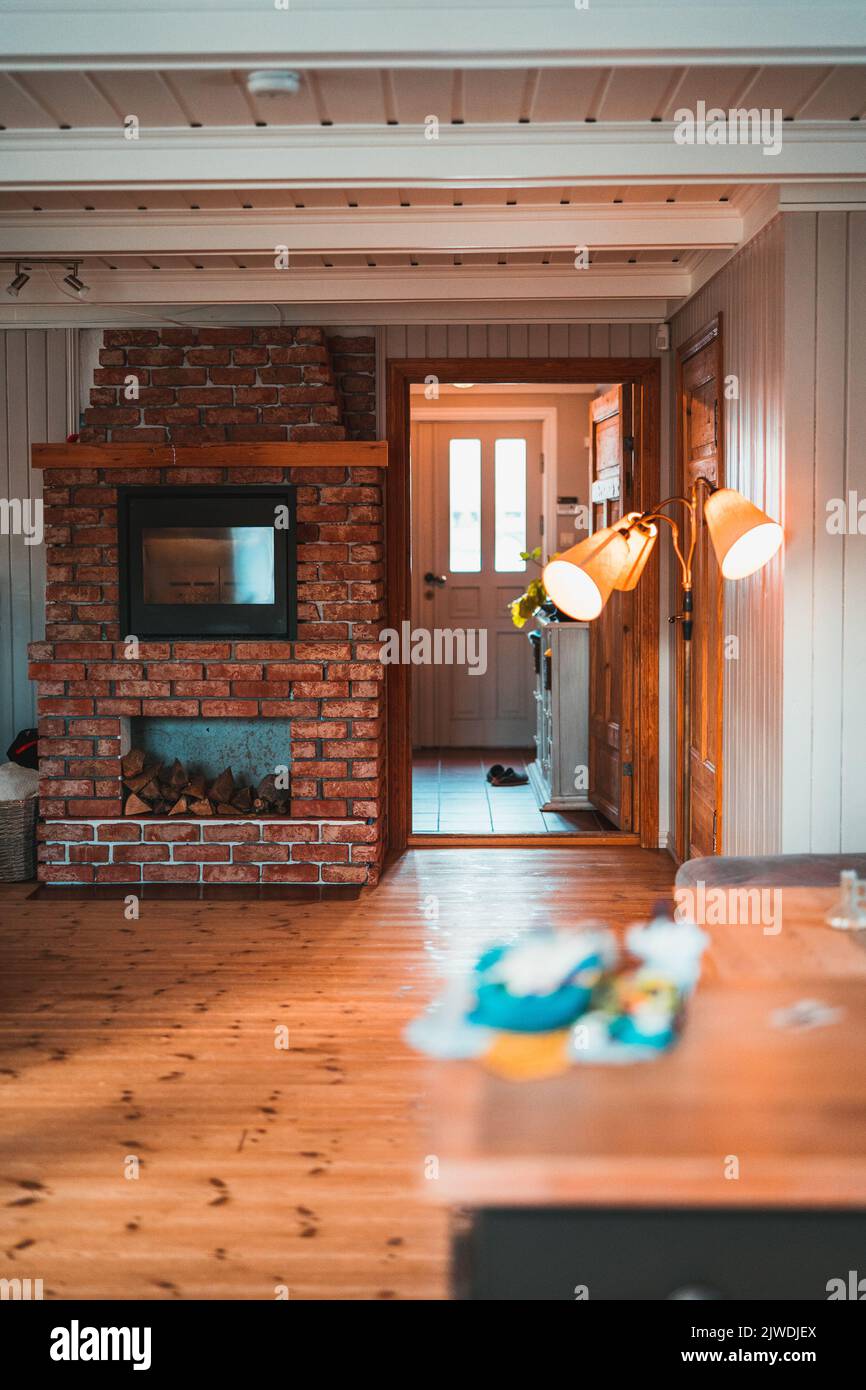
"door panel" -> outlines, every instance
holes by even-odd
[[[633,730],[634,684],[633,678],[634,594],[614,592],[590,629],[589,793],[591,801],[621,830],[633,829],[633,780],[629,769],[633,762]],[[631,390],[618,385],[593,401],[590,408],[591,482],[615,489],[616,495],[597,502],[593,494],[591,513],[593,532],[613,523],[629,510],[632,486]]]
[[[413,666],[413,741],[415,746],[464,747],[531,747],[534,721],[532,654],[524,633],[513,628],[508,605],[538,571],[530,564],[518,569],[517,549],[531,549],[541,543],[541,424],[536,421],[510,421],[499,423],[416,422],[412,425],[413,555],[412,562],[413,628],[458,630],[481,629],[487,633],[487,671],[473,676],[464,664]],[[427,584],[422,577],[429,572],[446,582]],[[480,488],[475,490],[477,459]]]
[[[721,837],[723,648],[723,605],[722,578],[699,505],[699,523],[693,567],[693,587],[695,611],[692,645],[691,741],[685,756],[689,757],[691,776],[691,820],[687,845],[678,847],[683,859],[722,853]],[[724,486],[722,426],[722,365],[720,320],[716,320],[679,349],[678,434],[680,483],[687,489],[697,476],[705,476],[717,486]]]

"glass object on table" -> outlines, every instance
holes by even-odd
[[[856,872],[852,870],[845,870],[840,873],[840,897],[825,918],[826,923],[832,927],[845,930],[859,930],[866,929],[866,881],[858,879]]]

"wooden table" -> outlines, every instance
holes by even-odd
[[[440,1162],[438,1182],[429,1184],[434,1198],[471,1212],[455,1239],[457,1295],[482,1298],[575,1298],[574,1288],[589,1284],[589,1297],[661,1298],[676,1289],[702,1287],[732,1298],[826,1298],[826,1282],[855,1268],[866,1274],[866,935],[828,929],[822,919],[837,894],[833,890],[797,888],[781,894],[781,932],[767,935],[760,926],[708,926],[712,942],[679,1044],[655,1062],[625,1066],[578,1065],[554,1080],[513,1083],[494,1077],[472,1062],[434,1067],[435,1152]],[[806,998],[840,1010],[837,1021],[805,1031],[777,1026],[772,1016]]]

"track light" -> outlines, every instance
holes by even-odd
[[[77,263],[72,269],[64,278],[63,283],[67,285],[79,295],[86,293],[90,287],[82,281],[78,276],[77,272],[78,268]]]
[[[15,271],[15,276],[7,287],[6,291],[9,296],[17,298],[21,290],[29,281],[30,275],[21,269],[20,265],[16,264]]]

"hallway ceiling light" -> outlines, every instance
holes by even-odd
[[[254,96],[265,96],[294,95],[299,91],[301,83],[300,73],[293,70],[257,70],[247,73],[246,84],[248,92]]]
[[[16,264],[14,277],[7,287],[6,291],[8,295],[17,298],[21,290],[29,281],[30,275],[24,271]]]

